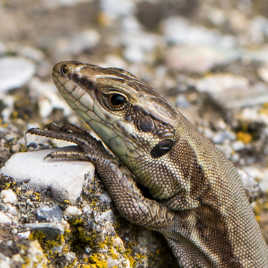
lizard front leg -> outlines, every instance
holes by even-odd
[[[26,132],[28,133],[63,140],[77,144],[80,150],[66,151],[60,151],[54,152],[46,156],[46,159],[61,160],[76,160],[89,161],[94,163],[97,171],[105,185],[120,214],[133,223],[158,231],[165,229],[174,222],[175,213],[169,210],[166,206],[162,205],[155,201],[144,197],[130,173],[126,172],[112,156],[107,151],[104,147],[101,142],[92,137],[88,132],[66,122],[65,124],[60,126],[55,124],[48,125],[47,129],[31,129]]]

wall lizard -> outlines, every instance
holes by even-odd
[[[166,100],[145,83],[137,79],[133,74],[119,68],[104,68],[94,65],[71,61],[57,63],[53,69],[53,79],[60,93],[69,105],[88,126],[95,131],[105,144],[117,158],[117,160],[105,149],[101,142],[92,137],[87,131],[67,123],[62,125],[51,124],[45,129],[30,129],[29,133],[70,141],[78,145],[81,151],[65,152],[55,152],[47,156],[51,159],[62,159],[83,160],[93,162],[120,214],[131,222],[162,233],[166,239],[180,267],[268,267],[268,254],[267,247],[248,201],[239,176],[233,164],[207,139],[197,132],[195,128],[181,113],[170,106]],[[146,187],[150,193],[150,198],[143,195],[138,185]],[[123,171],[122,165],[127,167],[132,173]]]

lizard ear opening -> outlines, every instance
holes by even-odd
[[[152,158],[158,158],[168,153],[172,148],[174,144],[174,141],[170,139],[164,139],[154,146],[152,150],[151,149],[151,154]]]

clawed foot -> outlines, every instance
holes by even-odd
[[[74,143],[78,146],[78,150],[62,151],[53,152],[47,155],[44,159],[55,160],[72,160],[89,161],[96,162],[96,159],[102,158],[103,159],[111,159],[111,157],[107,150],[104,147],[101,142],[97,140],[89,134],[89,132],[74,125],[68,122],[61,124],[52,123],[47,125],[45,129],[33,128],[28,130],[25,134],[30,134],[42,136],[55,139],[62,140],[69,142]]]

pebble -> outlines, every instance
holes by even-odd
[[[16,206],[9,204],[7,204],[5,208],[8,213],[12,216],[18,216],[18,212]]]
[[[101,0],[100,3],[100,7],[103,12],[107,15],[113,19],[115,19],[121,16],[129,16],[133,14],[134,14],[135,9],[135,5],[133,1],[119,0]]]
[[[19,52],[21,56],[28,58],[34,61],[39,63],[40,62],[46,59],[44,53],[36,48],[28,46],[23,46],[25,47],[20,47]]]
[[[205,45],[206,46],[214,46],[224,48],[231,48],[235,47],[236,43],[235,38],[230,35],[223,35],[218,32],[214,30],[210,30],[202,26],[197,26],[190,23],[185,19],[180,17],[170,17],[162,21],[161,27],[164,37],[167,43],[176,44],[196,45],[197,44],[201,46]]]
[[[44,160],[45,156],[52,152],[58,151],[63,149],[52,149],[50,150],[44,150],[32,152],[20,153],[13,154],[11,158],[5,163],[4,167],[1,168],[0,173],[14,178],[16,182],[22,182],[26,180],[33,189],[40,190],[50,188],[55,199],[62,200],[68,199],[71,202],[75,202],[82,192],[82,188],[84,181],[84,177],[86,173],[90,173],[90,178],[94,178],[94,167],[90,162],[76,161],[54,161]]]
[[[248,31],[250,35],[251,39],[251,41],[257,44],[262,43],[263,43],[268,36],[268,19],[262,16],[256,16],[251,22]]]
[[[240,76],[227,73],[220,73],[208,75],[203,78],[196,80],[195,85],[196,89],[201,92],[206,92],[218,102],[226,108],[239,108],[243,107],[256,105],[268,102],[268,87],[266,84],[259,82],[253,85],[250,84],[248,78]]]
[[[268,189],[268,168],[266,167],[262,167],[251,165],[253,166],[247,166],[242,169],[251,177],[258,180],[259,181],[259,185],[262,191],[267,193]]]
[[[0,91],[5,91],[23,86],[25,84],[31,79],[35,72],[36,68],[34,64],[30,61],[20,57],[4,57],[0,58]]]
[[[64,214],[67,216],[78,216],[82,214],[81,210],[78,208],[74,206],[69,206],[65,209]]]
[[[99,43],[100,37],[99,33],[98,32],[94,30],[89,29],[82,32],[76,34],[69,40],[65,40],[60,47],[60,49],[59,53],[63,55],[77,55],[81,53],[83,53],[83,51],[89,50],[93,48]]]
[[[12,190],[10,189],[6,189],[8,190],[2,190],[0,194],[0,198],[2,199],[4,203],[8,203],[15,204],[17,203],[17,197],[16,193]]]
[[[38,220],[40,221],[53,222],[57,222],[61,221],[62,217],[63,217],[63,213],[60,207],[56,205],[56,206],[51,207],[45,206],[37,209],[36,214]]]
[[[45,235],[46,233],[46,238],[49,240],[57,240],[59,237],[60,234],[61,236],[64,232],[64,226],[63,224],[55,223],[34,223],[30,224],[25,224],[25,227],[30,229],[31,230],[38,231],[36,230],[43,232]]]
[[[159,42],[157,36],[153,34],[149,34],[142,31],[136,31],[131,34],[131,35],[124,32],[122,34],[121,43],[123,47],[125,47],[124,51],[123,52],[124,57],[129,61],[135,63],[145,62],[147,58],[148,53],[153,57],[153,53],[149,53],[150,52],[151,52],[156,48],[156,44],[160,43]]]
[[[225,141],[234,140],[235,140],[236,137],[235,134],[232,133],[228,131],[222,131],[218,133],[212,138],[212,139],[214,143],[219,144],[221,144],[225,142]]]
[[[45,118],[50,114],[54,107],[55,108],[61,109],[65,112],[64,113],[66,116],[71,114],[71,109],[62,98],[58,95],[57,90],[55,86],[52,82],[44,82],[37,78],[33,78],[29,84],[31,96],[36,98],[37,96],[40,99],[38,103],[40,108],[40,113],[43,118]],[[42,96],[42,98],[39,97]]]
[[[165,59],[168,67],[176,70],[190,72],[202,73],[207,72],[214,67],[218,65],[221,65],[229,63],[239,58],[240,57],[240,53],[234,50],[220,49],[216,47],[204,46],[200,46],[199,44],[191,45],[185,45],[175,46],[167,50]]]
[[[241,141],[235,141],[232,145],[233,150],[235,151],[239,151],[245,148],[245,144]]]
[[[0,212],[0,224],[11,224],[13,222],[11,218],[1,211]]]
[[[190,103],[184,95],[179,95],[176,99],[175,106],[181,108],[187,108],[191,105]]]
[[[6,52],[6,48],[4,44],[2,43],[0,43],[0,54],[1,56]]]
[[[267,65],[261,67],[261,68],[258,69],[258,74],[262,80],[266,82],[267,84],[268,82],[268,64],[265,64]]]
[[[266,64],[268,63],[268,44],[264,45],[255,49],[244,49],[242,55],[242,57],[243,61],[247,62],[249,61],[254,62],[258,62]]]
[[[209,75],[197,81],[196,86],[197,90],[201,92],[207,92],[215,96],[218,94],[224,93],[229,94],[225,92],[227,91],[235,91],[233,90],[240,91],[249,87],[249,83],[247,79],[244,77],[238,76],[231,74],[225,73],[227,74],[221,73],[217,74]]]

